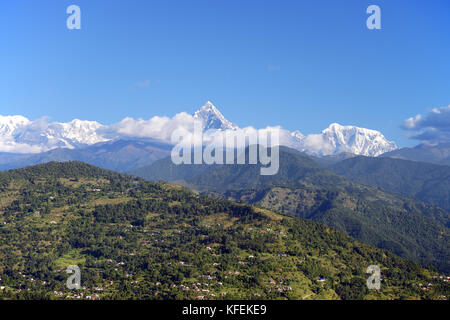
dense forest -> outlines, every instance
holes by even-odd
[[[366,184],[376,186],[388,191],[411,197],[427,203],[436,205],[448,211],[450,210],[450,166],[388,158],[373,158],[360,156],[340,162],[330,167],[333,171],[350,179],[356,181]],[[447,225],[450,226],[450,220]]]
[[[176,182],[207,195],[218,198],[240,201],[259,206],[284,214],[312,220],[342,230],[358,240],[392,252],[400,256],[427,266],[432,265],[444,272],[450,272],[450,235],[449,230],[450,216],[449,212],[439,207],[371,186],[351,181],[325,168],[308,156],[295,150],[280,146],[280,167],[278,173],[272,176],[260,176],[260,165],[185,165],[175,166],[169,158],[157,161],[152,165],[132,172],[149,180],[163,179]],[[449,194],[444,181],[437,187],[436,197],[440,194]],[[395,159],[370,159],[371,162],[390,162]],[[429,164],[438,168],[440,173],[448,172],[448,170]],[[395,175],[385,181],[397,180]],[[355,158],[343,161],[353,162]],[[444,174],[439,177],[446,181]],[[432,172],[426,168],[424,172]]]
[[[0,298],[5,299],[447,299],[450,293],[449,278],[433,269],[428,269],[388,252],[357,241],[340,231],[311,221],[281,215],[268,210],[240,203],[201,196],[181,187],[160,182],[154,183],[104,170],[78,162],[45,164],[0,174]],[[369,290],[366,285],[367,269],[371,264],[381,267],[381,290]],[[77,265],[81,271],[81,289],[66,289],[67,267]]]

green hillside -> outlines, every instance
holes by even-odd
[[[449,213],[440,208],[404,197],[386,192],[377,188],[353,182],[322,167],[306,155],[287,148],[280,148],[280,168],[278,174],[271,176],[261,176],[259,165],[219,165],[197,175],[190,176],[180,183],[190,188],[217,198],[222,198],[255,204],[283,214],[304,218],[323,223],[346,232],[355,238],[381,248],[389,250],[407,259],[427,265],[433,265],[441,270],[450,271],[450,253],[449,230],[446,226],[449,220]],[[198,170],[196,165],[183,165],[178,171]],[[164,160],[168,166],[159,165],[158,172],[166,172],[171,158]],[[142,174],[146,179],[151,179],[150,175]],[[179,177],[173,176],[171,180],[179,180]],[[184,178],[189,175],[184,172]]]
[[[66,299],[80,296],[84,299],[351,299],[448,299],[450,289],[445,276],[398,257],[393,254],[356,241],[342,232],[310,221],[280,215],[267,210],[197,195],[181,187],[160,183],[152,183],[75,162],[61,164],[52,163],[0,174],[1,187],[0,196],[0,299]],[[70,265],[78,265],[81,270],[81,290],[70,290],[65,287],[67,276],[65,269]],[[368,290],[365,283],[370,274],[364,273],[369,265],[380,265],[382,281],[380,290]]]
[[[439,206],[449,211],[450,209],[450,166],[443,166],[420,162],[389,158],[379,158],[358,157],[342,161],[331,167],[333,171],[352,180],[382,188],[389,191],[401,194],[432,204]]]

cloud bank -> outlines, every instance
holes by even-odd
[[[172,134],[176,131],[181,132],[185,141],[192,141],[193,145],[201,144],[212,144],[219,145],[224,134],[224,130],[208,130],[202,133],[201,137],[195,136],[194,123],[199,120],[188,114],[184,112],[176,114],[173,118],[166,117],[154,116],[148,120],[140,119],[136,119],[128,117],[117,123],[99,130],[99,134],[109,139],[130,138],[145,138],[157,140],[169,143],[174,143],[172,140]],[[249,136],[252,131],[262,136],[266,136],[269,131],[278,130],[280,137],[280,144],[293,147],[296,147],[296,140],[289,131],[278,127],[270,127],[260,129],[256,129],[252,127],[240,128],[225,130],[231,132],[235,135]]]
[[[422,114],[418,114],[405,120],[401,126],[401,128],[411,133],[410,138],[421,141],[423,143],[433,145],[450,142],[450,105],[444,107],[432,109],[429,113],[424,116]]]

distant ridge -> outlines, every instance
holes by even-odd
[[[330,167],[333,171],[350,179],[362,183],[379,187],[385,190],[417,199],[440,207],[450,212],[450,166],[445,166],[386,157],[382,157],[372,158],[359,156],[344,160]],[[448,228],[450,226],[447,221]]]
[[[431,146],[423,144],[417,146],[413,148],[403,148],[382,154],[381,157],[387,157],[414,161],[427,162],[442,165],[446,165],[450,166],[450,143],[444,143],[440,144]]]

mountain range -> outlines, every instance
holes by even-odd
[[[103,142],[88,146],[70,149],[68,148],[57,148],[42,153],[32,154],[10,154],[4,153],[0,154],[0,170],[7,170],[25,167],[30,165],[39,164],[55,161],[61,162],[74,161],[81,161],[104,168],[117,171],[124,172],[140,167],[148,165],[161,158],[169,155],[173,146],[162,142],[149,139],[120,139],[118,140]]]
[[[237,125],[227,120],[222,113],[209,101],[192,115],[181,113],[172,118],[156,116],[147,121],[140,119],[136,120],[127,118],[117,124],[107,126],[95,121],[84,121],[76,119],[68,123],[48,122],[44,119],[32,121],[22,116],[0,116],[0,169],[11,169],[53,160],[58,161],[79,160],[106,168],[121,171],[125,171],[139,167],[157,159],[167,156],[166,150],[160,153],[153,151],[151,157],[146,160],[142,159],[133,166],[129,163],[121,164],[121,155],[115,157],[118,147],[135,140],[140,141],[146,141],[142,148],[148,148],[154,143],[158,145],[171,145],[170,137],[173,130],[182,127],[188,128],[194,120],[201,120],[203,124],[203,130],[241,130]],[[344,126],[334,123],[319,134],[303,135],[299,130],[292,132],[281,129],[280,145],[284,145],[315,156],[324,157],[334,156],[344,152],[357,155],[376,156],[398,149],[395,143],[388,140],[378,131],[352,126]],[[98,149],[104,150],[110,148],[106,153],[115,158],[111,160],[116,164],[112,165],[107,161],[102,163],[97,160]],[[136,151],[140,144],[134,144],[129,153],[131,159],[136,159],[133,152],[147,156],[146,150]],[[93,158],[89,158],[88,154],[95,154]],[[127,149],[120,149],[121,154]]]
[[[287,215],[310,219],[344,231],[359,240],[390,251],[410,260],[427,265],[433,265],[441,270],[450,270],[448,245],[449,203],[448,167],[402,160],[406,159],[444,163],[448,157],[448,145],[428,146],[400,149],[378,131],[333,123],[319,134],[304,135],[299,131],[290,132],[281,128],[280,171],[276,176],[260,177],[258,165],[223,166],[217,165],[175,166],[169,156],[173,146],[169,138],[174,129],[181,128],[188,130],[193,121],[200,120],[203,125],[203,133],[231,130],[246,130],[227,120],[210,101],[192,115],[181,113],[172,118],[154,117],[149,120],[127,118],[117,124],[107,126],[94,121],[74,120],[68,123],[48,123],[43,119],[32,121],[20,116],[0,117],[0,164],[0,170],[8,170],[52,161],[65,162],[74,160],[121,172],[127,172],[152,180],[175,181],[196,191],[215,197],[247,202]]]
[[[23,116],[0,116],[0,152],[25,153],[37,153],[58,148],[65,148],[72,149],[88,145],[91,145],[108,140],[98,133],[104,126],[97,122],[93,121],[84,121],[76,119],[66,123],[47,123],[45,119],[40,119],[35,121],[31,121]]]

